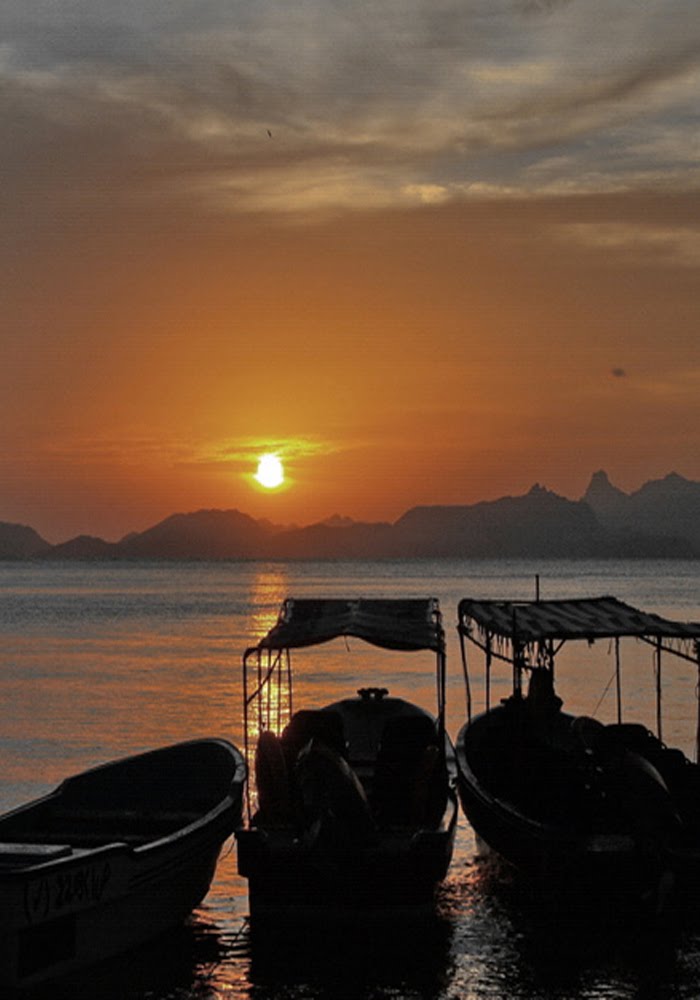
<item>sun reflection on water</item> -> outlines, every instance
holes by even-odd
[[[252,644],[260,640],[276,623],[281,605],[288,595],[288,575],[284,566],[264,564],[256,574],[251,583],[250,603],[252,608],[250,636]]]

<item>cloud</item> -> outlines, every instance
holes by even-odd
[[[697,130],[695,102],[700,35],[693,12],[679,0],[586,4],[473,0],[469,3],[385,0],[371,7],[314,1],[292,6],[273,0],[253,0],[246,5],[219,2],[109,5],[98,1],[85,10],[66,0],[13,0],[3,13],[1,128],[10,139],[4,186],[9,201],[24,191],[39,192],[48,209],[94,211],[98,202],[117,197],[131,204],[167,198],[189,200],[225,212],[308,212],[314,208],[348,210],[404,203],[408,193],[419,202],[478,196],[485,187],[501,190],[613,189],[653,178],[655,183],[683,184],[693,177]]]
[[[610,254],[623,254],[643,263],[664,267],[677,267],[695,269],[700,266],[700,228],[691,223],[673,226],[641,222],[581,222],[563,226],[559,228],[560,235],[596,250]]]
[[[277,455],[287,463],[300,459],[332,454],[341,450],[340,446],[334,442],[305,437],[276,438],[272,437],[262,438],[201,442],[193,451],[188,464],[201,465],[212,467],[220,465],[237,467],[244,466],[248,467],[255,463],[261,454],[270,452]]]
[[[71,464],[76,463],[106,465],[115,464],[139,466],[157,460],[173,466],[205,467],[250,465],[263,452],[274,452],[287,461],[333,454],[345,448],[336,442],[308,436],[243,438],[239,439],[214,439],[169,435],[161,430],[122,426],[118,435],[100,434],[66,434],[48,437],[43,444],[34,442],[34,450],[41,452],[47,461]]]
[[[615,378],[625,378],[627,374],[624,368],[616,367],[611,369],[611,375]]]

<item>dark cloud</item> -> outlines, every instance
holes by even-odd
[[[584,5],[562,0],[381,1],[376,4],[313,0],[292,6],[273,0],[234,4],[216,0],[107,4],[102,0],[10,0],[0,18],[0,126],[5,142],[3,193],[11,207],[22,195],[49,211],[51,200],[93,203],[109,188],[114,199],[166,198],[209,191],[210,205],[218,192],[256,191],[248,203],[242,196],[224,198],[229,210],[265,207],[264,186],[270,190],[269,211],[295,211],[302,172],[308,177],[306,207],[317,191],[320,206],[366,207],[428,197],[443,200],[501,191],[542,190],[563,185],[588,191],[637,184],[639,177],[669,178],[676,186],[692,173],[697,125],[686,78],[697,62],[700,45],[695,20],[682,0],[621,1],[600,20]],[[620,121],[633,121],[637,130],[617,126]],[[524,9],[544,16],[522,19]]]
[[[119,67],[124,71],[150,62],[154,41],[128,25],[103,23],[90,18],[78,21],[68,18],[64,21],[38,31],[30,25],[18,25],[9,38],[5,38],[6,45],[12,44],[13,61],[25,71],[50,71],[58,67],[75,67],[85,63],[114,68]]]
[[[626,377],[626,373],[625,369],[619,367],[611,368],[611,375],[616,378],[622,378]]]
[[[516,0],[515,7],[519,10],[526,14],[546,14],[568,5],[574,2],[574,0]]]

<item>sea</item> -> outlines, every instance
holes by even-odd
[[[454,737],[466,717],[465,686],[456,623],[461,598],[557,598],[613,595],[643,609],[684,621],[700,621],[700,561],[420,561],[148,563],[0,562],[0,811],[12,808],[51,790],[65,777],[101,762],[190,738],[219,735],[243,746],[242,653],[272,626],[285,596],[438,597],[448,641],[448,729]],[[184,927],[129,955],[49,986],[46,996],[99,1000],[482,1000],[665,1000],[700,997],[700,920],[685,911],[668,934],[643,927],[616,908],[616,901],[524,882],[483,857],[465,817],[460,818],[453,864],[436,900],[435,913],[422,922],[358,921],[358,926],[291,926],[261,937],[250,930],[246,882],[238,875],[234,841],[225,844],[210,893]],[[351,694],[361,685],[384,685],[394,693],[434,708],[434,663],[430,654],[388,653],[349,639],[294,655],[296,704],[318,704]],[[568,709],[613,722],[616,709],[612,643],[573,644],[559,653],[557,689]],[[698,673],[691,662],[665,657],[662,675],[663,740],[695,754]],[[653,650],[633,639],[621,652],[622,701],[626,716],[656,725]],[[476,710],[484,703],[483,664],[471,653],[467,663]],[[494,668],[491,699],[507,693],[510,677]]]

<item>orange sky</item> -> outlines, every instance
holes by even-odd
[[[662,7],[620,4],[637,23],[623,50],[581,48],[598,30],[575,4],[495,6],[504,31],[479,51],[464,24],[461,49],[442,21],[443,77],[437,74],[417,15],[398,52],[390,46],[392,19],[379,23],[375,56],[363,55],[360,21],[353,50],[335,22],[289,26],[330,48],[325,60],[307,50],[304,73],[293,61],[282,6],[251,4],[271,61],[251,63],[233,26],[217,37],[226,6],[207,5],[210,33],[160,24],[156,43],[127,6],[122,51],[107,41],[110,14],[98,4],[68,52],[68,6],[56,4],[66,50],[42,26],[35,2],[5,15],[10,56],[0,66],[7,101],[1,106],[6,168],[0,202],[2,299],[0,393],[0,520],[28,523],[54,542],[85,532],[113,539],[179,511],[232,507],[282,523],[305,523],[337,513],[364,519],[394,519],[416,503],[468,503],[526,491],[535,482],[577,499],[598,467],[626,491],[672,471],[700,480],[699,195],[695,165],[697,68],[687,26],[678,19],[660,35],[653,14]],[[289,471],[287,488],[267,495],[251,482],[257,454],[277,449]],[[352,60],[375,59],[376,80]],[[329,55],[343,40],[343,58],[336,67]]]

